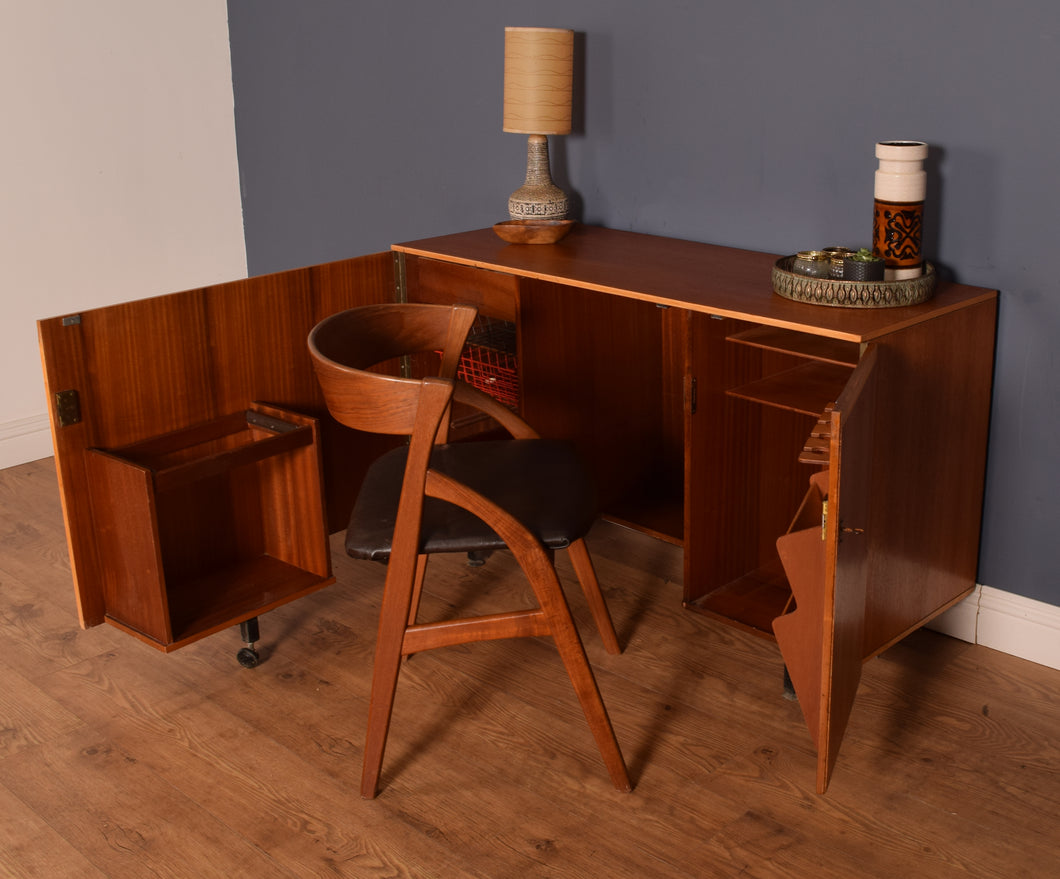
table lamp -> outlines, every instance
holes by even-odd
[[[568,196],[551,181],[547,135],[569,134],[571,130],[573,63],[573,30],[546,28],[505,27],[505,53],[503,127],[504,132],[528,134],[526,181],[509,199],[509,214],[512,219],[565,219],[569,209]]]

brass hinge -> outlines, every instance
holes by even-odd
[[[822,501],[822,521],[821,539],[825,541],[826,537],[828,511],[828,501],[826,499]],[[846,526],[840,520],[839,529],[839,534],[849,534],[857,536],[861,535],[865,533],[866,529]]]
[[[401,303],[406,303],[408,299],[405,254],[398,251],[393,251],[394,270],[395,292],[395,301]]]
[[[66,427],[81,422],[81,414],[78,390],[72,389],[56,392],[55,399],[56,421],[60,427]]]

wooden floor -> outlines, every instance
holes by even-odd
[[[0,875],[15,877],[489,877],[1042,877],[1060,876],[1060,672],[929,632],[920,632],[868,664],[829,794],[814,794],[814,755],[797,704],[782,698],[782,665],[774,645],[680,609],[680,553],[671,546],[603,524],[589,539],[626,653],[612,658],[601,649],[576,586],[568,591],[636,785],[632,795],[612,790],[551,643],[534,639],[455,648],[414,657],[403,669],[380,796],[369,803],[357,795],[370,659],[383,568],[334,554],[338,584],[262,618],[263,664],[251,671],[237,665],[238,632],[233,629],[166,656],[105,625],[82,632],[77,623],[52,461],[0,470]],[[465,609],[525,599],[526,587],[508,559],[497,555],[479,570],[450,560],[436,564],[426,606]]]

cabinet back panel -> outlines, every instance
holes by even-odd
[[[677,424],[665,404],[673,401],[673,377],[664,373],[663,311],[652,304],[527,279],[520,288],[520,335],[523,370],[523,399],[526,418],[542,435],[573,439],[596,473],[604,512],[631,494],[657,495],[669,491],[679,503],[682,460],[679,443],[664,437],[664,427]]]

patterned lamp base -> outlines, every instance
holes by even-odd
[[[526,182],[510,196],[508,204],[510,217],[514,219],[565,219],[569,211],[569,200],[567,195],[551,181],[547,136],[541,135],[530,135],[528,141]]]

